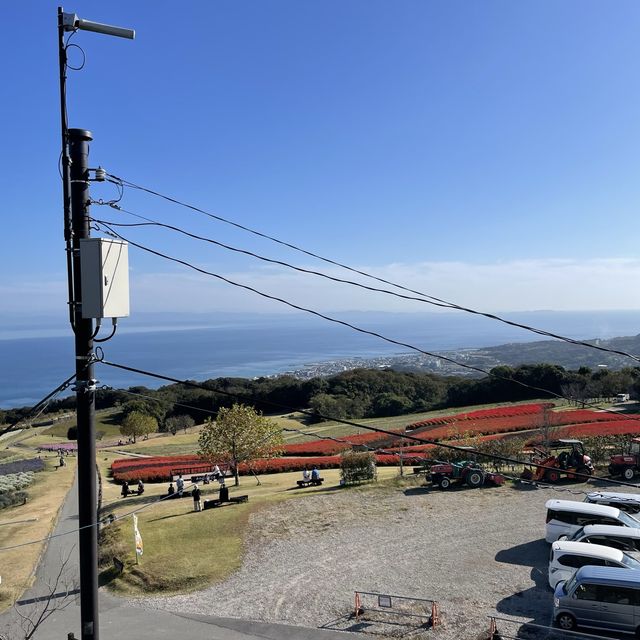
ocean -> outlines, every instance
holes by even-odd
[[[211,317],[198,317],[177,314],[170,316],[145,316],[134,320],[122,319],[116,337],[101,345],[107,360],[181,379],[202,380],[220,377],[251,377],[266,376],[294,370],[310,364],[356,357],[365,358],[411,352],[406,349],[350,329],[298,314],[284,315],[223,316],[215,319],[214,327]],[[38,401],[74,372],[73,338],[70,329],[61,328],[50,335],[38,336],[38,327],[32,327],[26,332],[7,323],[0,335],[0,407],[7,408],[29,405]],[[402,314],[352,313],[340,315],[341,319],[430,351],[453,350],[536,340],[538,336],[497,322],[460,313]],[[640,326],[640,312],[533,312],[504,315],[508,318],[576,338],[604,338],[637,334]],[[100,384],[122,388],[133,386],[159,387],[165,382],[98,364],[94,373]]]

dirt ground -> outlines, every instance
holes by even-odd
[[[549,545],[544,541],[545,501],[551,498],[582,500],[584,495],[523,485],[476,489],[454,488],[444,491],[420,486],[417,480],[408,486],[378,486],[344,490],[329,488],[317,495],[285,502],[256,513],[250,524],[246,555],[241,569],[225,582],[199,592],[181,596],[150,598],[138,601],[139,605],[178,611],[371,633],[373,637],[432,637],[441,640],[475,639],[487,636],[491,615],[548,625],[551,619],[552,593],[547,583]],[[355,590],[438,601],[442,625],[425,631],[422,618],[395,617],[369,610],[376,598],[364,598],[365,616],[358,622],[352,617]],[[505,634],[526,636],[518,625],[498,622],[498,628]],[[585,485],[567,485],[564,489],[585,490]],[[422,613],[425,609],[413,608],[412,613]],[[193,549],[194,553],[206,553],[206,549]],[[210,544],[215,545],[215,531]]]

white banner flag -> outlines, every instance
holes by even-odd
[[[134,532],[135,540],[136,554],[142,557],[143,553],[143,543],[141,535],[138,529],[138,518],[134,513],[133,516]]]

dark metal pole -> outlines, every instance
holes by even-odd
[[[72,233],[71,224],[70,165],[68,139],[68,130],[66,98],[66,82],[67,58],[64,37],[63,8],[58,6],[58,37],[59,59],[60,104],[61,124],[61,133],[62,141],[60,159],[60,169],[62,176],[63,189],[64,235],[66,246],[69,318],[71,324],[73,327],[74,319],[72,303],[74,298],[73,283],[72,249],[71,242]]]
[[[78,447],[78,481],[80,580],[81,640],[99,640],[98,611],[97,525],[97,496],[95,438],[95,384],[92,361],[93,343],[93,320],[82,318],[81,268],[80,259],[80,240],[90,236],[89,213],[89,174],[88,165],[89,143],[92,139],[91,132],[80,129],[69,129],[68,134],[71,165],[70,169],[73,263],[73,286],[75,294],[73,305],[76,363]]]

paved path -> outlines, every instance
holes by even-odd
[[[168,612],[129,607],[124,599],[114,597],[103,589],[99,593],[100,615],[100,640],[120,640],[134,637],[139,640],[343,640],[347,637],[354,640],[366,638],[360,634],[314,629],[193,614],[173,614]],[[66,583],[74,592],[78,586],[78,533],[74,532],[51,540],[38,568],[34,585],[19,602],[20,609],[26,613],[37,605],[37,598],[47,593],[46,583],[56,579],[62,560],[68,558]],[[80,617],[79,598],[77,594],[72,596],[70,604],[63,610],[54,612],[51,616],[39,629],[34,638],[38,640],[66,640],[68,632],[74,632],[76,638],[80,638]],[[77,481],[74,482],[60,513],[55,533],[71,532],[78,527],[77,504]],[[0,629],[6,624],[11,613],[0,615]]]

